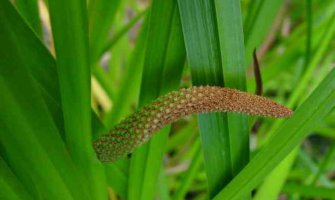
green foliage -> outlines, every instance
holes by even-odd
[[[245,199],[268,200],[281,198],[290,199],[333,199],[335,184],[331,176],[334,169],[335,79],[334,60],[335,4],[332,0],[314,1],[246,0],[242,1],[222,0],[172,0],[132,1],[82,0],[66,1],[14,0],[0,0],[0,199],[11,200],[52,199],[139,199],[143,200],[154,199]],[[244,116],[239,114],[203,114],[184,118],[158,132],[149,142],[138,148],[130,155],[114,163],[102,164],[96,157],[92,144],[93,140],[139,108],[172,90],[193,85],[215,85],[235,88],[252,93],[256,90],[254,75],[249,73],[252,60],[252,51],[256,48],[260,63],[265,96],[295,110],[294,116],[286,120],[277,120]],[[46,13],[50,15],[50,25],[47,19]]]

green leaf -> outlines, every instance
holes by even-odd
[[[84,199],[87,194],[83,189],[82,180],[77,172],[57,129],[52,117],[42,96],[42,92],[40,87],[30,74],[32,68],[31,64],[35,62],[29,60],[36,58],[36,52],[25,54],[26,47],[17,44],[24,38],[17,37],[20,31],[12,28],[12,22],[18,22],[18,28],[21,22],[9,1],[5,0],[0,0],[0,43],[8,48],[0,48],[0,89],[2,93],[0,107],[0,121],[1,131],[0,138],[1,154],[12,170],[20,179],[24,185],[35,198],[41,196],[41,198],[48,197],[58,199]],[[27,40],[28,43],[35,40]],[[43,167],[41,169],[41,163],[43,163]],[[25,30],[23,25],[22,29]]]
[[[289,183],[285,185],[283,189],[284,192],[290,194],[298,194],[306,198],[312,198],[331,199],[335,199],[335,192],[333,188],[329,188],[312,186],[300,185],[292,183]]]
[[[91,130],[91,104],[90,83],[91,79],[88,37],[88,28],[86,12],[86,1],[79,0],[73,1],[49,1],[49,6],[57,60],[57,67],[61,97],[62,107],[64,120],[65,134],[66,141],[69,151],[80,171],[89,184],[89,189],[91,194],[91,198],[99,200],[107,198],[105,175],[103,167],[96,158],[92,145]]]
[[[90,49],[91,63],[94,65],[100,57],[102,51],[105,46],[105,44],[108,40],[108,36],[111,30],[116,13],[121,3],[121,0],[112,0],[114,1],[106,0],[94,0],[90,1],[89,8],[89,19],[90,45]]]
[[[145,50],[144,66],[143,70],[139,105],[140,107],[161,95],[169,91],[178,88],[183,67],[184,57],[185,54],[184,49],[177,5],[176,1],[153,0],[150,12],[150,17],[148,35],[148,39]],[[164,148],[169,131],[169,126],[159,132],[156,136],[152,138],[150,142],[144,145],[134,152],[131,161],[128,194],[128,199],[140,199],[144,200],[154,198],[156,183],[161,168],[162,160],[165,148]]]
[[[126,35],[126,34],[141,18],[145,15],[146,15],[148,10],[146,9],[140,12],[134,17],[125,25],[108,41],[104,46],[100,54],[101,57],[103,53],[108,51],[109,49],[113,48],[113,47],[122,37]]]
[[[9,28],[5,30],[2,30],[3,36],[0,42],[11,42],[9,46],[17,46],[15,56],[24,55],[27,66],[30,73],[37,82],[46,103],[59,130],[63,135],[64,131],[62,111],[60,106],[61,102],[60,97],[58,77],[55,60],[50,53],[30,28],[19,15],[15,10],[12,5],[7,3],[2,6],[6,11],[3,20],[6,20],[6,24]],[[92,132],[95,134],[104,131],[104,128],[95,113],[92,122]],[[8,39],[9,35],[13,36],[13,39]],[[34,51],[30,50],[34,47]]]
[[[245,19],[244,25],[245,31],[245,50],[246,61],[247,67],[251,63],[253,50],[261,45],[264,39],[270,30],[273,22],[280,8],[284,1],[282,0],[255,0],[250,2],[250,8]]]
[[[143,24],[137,40],[136,45],[133,51],[124,76],[121,82],[118,94],[114,102],[114,105],[112,109],[107,115],[104,120],[108,127],[114,125],[118,122],[124,117],[132,113],[133,111],[131,108],[135,103],[138,99],[140,91],[140,86],[143,67],[144,63],[144,59],[145,51],[142,50],[146,47],[147,38],[149,22],[149,18],[147,15]]]
[[[201,148],[199,141],[195,143],[196,147],[196,151],[194,151],[191,163],[186,172],[183,176],[181,182],[180,186],[176,191],[172,199],[175,200],[181,200],[185,198],[185,195],[190,187],[192,182],[195,178],[196,174],[198,171],[202,163],[202,159]]]
[[[124,169],[128,169],[128,166],[124,166],[124,168],[122,168],[119,166],[115,164],[109,164],[105,165],[107,180],[108,185],[112,187],[114,191],[124,199],[126,199],[127,195],[127,189],[128,179],[127,175],[123,172],[120,170]]]
[[[38,4],[38,0],[15,0],[15,4],[18,10],[26,20],[30,26],[34,31],[40,38],[43,38],[42,33],[41,21],[39,15]]]
[[[194,85],[214,85],[223,86],[223,73],[220,49],[220,42],[218,34],[215,12],[215,7],[212,1],[199,0],[195,1],[185,0],[178,0],[181,17],[183,32],[184,36],[188,62],[191,69],[192,81]],[[210,196],[214,196],[222,187],[228,183],[232,176],[232,169],[230,153],[229,135],[227,119],[227,115],[223,113],[213,113],[211,114],[203,114],[199,115],[200,132],[204,156],[205,167],[207,175],[209,188]]]
[[[241,172],[224,188],[220,192],[213,200],[224,199],[239,199],[256,187],[264,178],[267,175],[271,172],[273,168],[281,162],[304,138],[332,109],[335,105],[335,70],[332,70],[317,88],[295,112],[293,116],[286,121],[275,133],[269,141]]]
[[[22,184],[18,178],[14,175],[10,168],[9,168],[1,156],[0,158],[0,189],[1,187],[0,194],[0,199],[7,200],[17,200],[21,199],[22,200],[32,200],[33,198]]]
[[[246,91],[246,83],[245,79],[246,75],[245,68],[244,41],[242,23],[242,17],[240,1],[230,0],[220,1],[216,0],[215,3],[217,22],[218,32],[220,44],[220,48],[224,77],[224,81],[225,87],[234,88]],[[228,123],[231,159],[232,171],[233,176],[237,174],[249,161],[249,134],[248,119],[246,115],[228,113]]]
[[[315,51],[313,56],[308,64],[299,84],[295,88],[295,90],[290,97],[288,102],[288,106],[292,107],[299,102],[300,99],[303,95],[310,85],[308,84],[312,77],[316,68],[323,57],[335,33],[335,22],[334,24],[335,15],[329,20],[330,24],[323,34],[322,40],[320,41],[318,49]],[[262,198],[271,199],[276,199],[280,192],[282,186],[283,186],[290,169],[295,159],[298,149],[296,149],[288,155],[286,159],[279,165],[272,172],[261,186],[259,190],[259,194],[256,195],[255,199],[264,199]],[[281,123],[281,121],[277,121],[272,127],[272,130],[275,130]],[[267,139],[272,136],[273,131],[268,134]],[[273,182],[277,183],[276,186],[272,184]],[[273,189],[269,190],[269,187]]]

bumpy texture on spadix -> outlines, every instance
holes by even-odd
[[[153,134],[166,125],[184,116],[197,113],[220,112],[236,112],[251,115],[256,115],[268,117],[287,117],[293,114],[291,110],[269,99],[232,89],[209,86],[204,87],[193,87],[172,92],[159,98],[122,121],[106,134],[99,137],[94,143],[94,147],[98,157],[101,161],[106,162],[114,161],[132,152],[137,147],[149,140]]]

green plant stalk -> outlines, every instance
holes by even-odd
[[[270,140],[239,174],[224,188],[220,192],[213,200],[225,199],[224,198],[235,200],[239,199],[255,188],[264,178],[267,175],[301,142],[304,138],[332,109],[335,105],[335,70],[332,70],[314,91],[295,112],[295,114],[290,118],[278,129]]]
[[[49,8],[53,34],[54,38],[57,61],[57,67],[59,78],[59,83],[61,94],[62,109],[63,111],[66,142],[70,153],[79,170],[88,182],[88,187],[92,198],[98,200],[107,198],[106,183],[103,166],[96,160],[92,146],[91,119],[91,103],[90,84],[91,80],[89,46],[88,39],[88,28],[86,12],[86,1],[82,0],[67,1],[62,0],[60,1],[49,1]]]

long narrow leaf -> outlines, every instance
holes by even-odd
[[[148,36],[149,39],[147,43],[146,48],[139,105],[142,106],[150,101],[172,89],[175,89],[179,85],[184,59],[184,49],[177,5],[177,1],[154,0],[150,12],[150,20]],[[159,133],[147,144],[138,149],[133,155],[131,162],[129,183],[128,196],[129,199],[140,199],[144,200],[153,198],[155,193],[153,189],[159,173],[161,169],[162,158],[164,151],[164,146],[166,142],[169,130],[168,126]]]
[[[1,104],[1,127],[0,141],[2,149],[1,154],[14,172],[23,182],[30,192],[35,194],[40,192],[43,197],[52,196],[72,199],[72,197],[85,199],[87,193],[81,191],[83,187],[81,180],[70,158],[58,131],[44,101],[41,95],[42,91],[31,75],[32,61],[26,62],[36,57],[36,53],[31,53],[22,50],[27,50],[26,47],[17,44],[25,39],[18,37],[19,30],[13,29],[12,24],[7,22],[21,22],[9,1],[5,0],[1,0],[0,3],[0,38],[1,44],[9,48],[0,48],[0,56]],[[35,191],[34,186],[38,187],[42,191]],[[30,169],[28,174],[26,168]],[[54,189],[60,187],[57,191]],[[41,167],[42,162],[44,167]]]
[[[242,19],[241,6],[239,1],[230,0],[220,1],[216,0],[215,3],[219,37],[220,42],[221,58],[223,67],[224,79],[224,83],[226,87],[239,89],[240,90],[246,90],[245,76],[246,76],[244,61],[244,43],[242,23]],[[247,116],[245,115],[228,113],[228,125],[230,141],[230,149],[232,169],[233,176],[235,175],[249,162],[249,132]]]
[[[64,119],[65,135],[66,140],[70,153],[81,172],[87,180],[89,184],[89,188],[93,199],[104,199],[107,197],[105,177],[103,167],[96,158],[93,150],[91,136],[91,109],[90,80],[91,82],[88,36],[88,28],[86,12],[86,1],[81,0],[67,1],[49,1],[49,6],[57,60],[57,68],[59,76],[59,82],[60,86],[62,107]]]
[[[228,198],[229,199],[239,199],[256,187],[272,169],[284,159],[288,153],[292,151],[304,138],[309,132],[315,126],[330,112],[335,105],[335,70],[334,68],[318,87],[302,105],[296,110],[294,115],[283,124],[269,141],[262,149],[239,174],[214,198],[215,200]]]
[[[117,0],[109,1],[111,0],[96,0],[90,1],[89,10],[89,18],[90,40],[90,51],[91,61],[94,65],[97,60],[98,60],[105,45],[106,41],[108,41],[108,36],[111,30],[115,16],[117,10],[120,5],[121,1]]]
[[[194,85],[214,85],[223,86],[223,76],[220,49],[219,45],[220,43],[217,32],[215,10],[213,1],[201,0],[194,1],[188,0],[178,0],[186,49],[189,66],[191,67],[192,81]],[[214,196],[222,187],[228,183],[232,176],[228,127],[227,119],[227,115],[222,113],[216,113],[212,114],[203,114],[199,115],[200,134],[202,142],[206,172],[208,180],[210,196]]]
[[[17,8],[26,20],[30,25],[37,35],[41,38],[42,38],[42,32],[41,21],[39,15],[38,4],[38,0],[16,0],[15,3],[15,4]]]
[[[0,199],[7,200],[20,200],[18,199],[25,200],[33,200],[32,196],[29,193],[19,180],[13,173],[2,158],[1,156],[0,158],[0,189],[1,187],[0,194]]]

